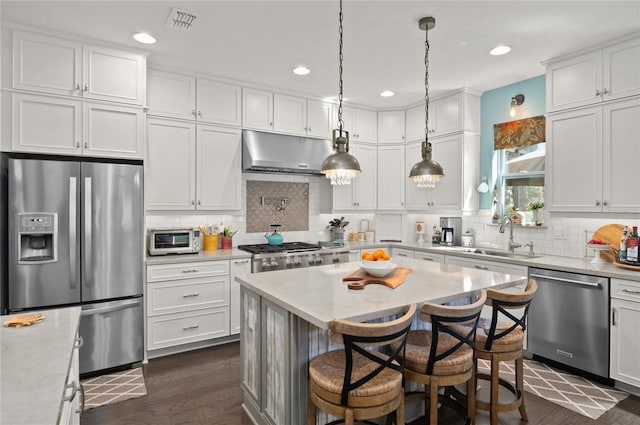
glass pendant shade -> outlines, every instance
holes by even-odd
[[[431,144],[427,142],[422,142],[422,160],[414,165],[411,170],[409,177],[421,188],[430,188],[435,187],[436,183],[444,176],[444,172],[442,166],[436,161],[431,158],[431,153],[432,149]]]
[[[330,180],[332,185],[348,185],[354,177],[361,172],[360,164],[356,158],[348,152],[348,132],[342,131],[347,136],[338,135],[340,130],[334,130],[334,139],[333,144],[334,148],[334,152],[327,157],[323,162],[321,172]]]

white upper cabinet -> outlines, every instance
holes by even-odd
[[[377,196],[378,210],[405,210],[405,183],[406,179],[405,166],[405,148],[404,144],[398,144],[396,145],[379,145],[377,155],[378,159],[377,170],[377,186],[378,192]]]
[[[362,109],[343,106],[343,114],[344,130],[349,132],[350,140],[361,142],[377,143],[377,112]],[[334,106],[334,128],[338,128],[338,106]]]
[[[148,72],[148,114],[181,119],[196,120],[200,122],[236,126],[241,126],[241,87],[216,81],[151,69]]]
[[[425,210],[432,207],[431,191],[429,189],[419,188],[415,182],[408,177],[411,169],[414,165],[422,159],[421,154],[421,142],[416,142],[412,143],[408,143],[405,147],[405,176],[404,176],[406,188],[406,210]]]
[[[546,91],[547,107],[548,112],[558,111],[622,98],[640,94],[640,39],[636,38],[594,51],[567,58],[558,58],[548,62],[546,74],[547,87]]]
[[[362,172],[353,179],[349,185],[333,186],[333,210],[376,210],[377,158],[377,146],[366,144],[350,143],[350,153],[356,157],[360,163]]]
[[[383,111],[378,113],[377,121],[378,129],[377,128],[378,135],[378,143],[401,143],[405,141],[405,111]]]
[[[480,93],[465,88],[446,95],[430,99],[429,108],[428,134],[430,138],[442,136],[462,131],[480,133]],[[406,140],[409,142],[425,139],[425,111],[424,104],[413,106],[406,111]]]
[[[145,163],[145,193],[148,210],[174,210],[178,211],[209,210],[239,210],[241,191],[241,131],[238,129],[149,117],[147,125],[147,157]]]
[[[274,116],[274,94],[270,92],[254,89],[242,88],[242,126],[249,129],[272,131],[274,128],[273,124]]]
[[[83,97],[83,98],[141,105],[145,104],[146,88],[146,57],[141,54],[100,46],[96,46],[59,38],[16,30],[13,34],[12,69],[12,88],[61,95]]]
[[[627,177],[634,174],[640,161],[640,145],[637,138],[640,133],[640,100],[638,97],[591,107],[552,114],[547,119],[547,132],[548,138],[546,160],[547,183],[545,195],[549,211],[592,212],[637,212],[640,208],[640,191],[629,189],[636,186]]]
[[[109,103],[83,101],[67,97],[45,96],[34,94],[16,92],[10,94],[11,102],[11,142],[13,151],[49,154],[84,155],[121,158],[142,158],[144,145],[144,114],[141,108],[131,107]]]
[[[332,110],[333,106],[331,103],[310,99],[307,100],[307,136],[316,137],[326,139],[331,139],[333,127],[332,120]]]
[[[273,132],[327,139],[331,139],[332,125],[332,104],[303,97],[274,93],[273,98]],[[250,108],[256,108],[248,112],[265,124],[268,116],[268,101],[259,94]],[[250,98],[257,95],[249,94]],[[267,130],[266,125],[263,129]]]
[[[274,123],[273,127],[274,131],[281,133],[291,133],[299,135],[307,135],[307,99],[302,97],[290,96],[282,94],[276,93],[273,98],[274,104],[274,110],[273,117]]]

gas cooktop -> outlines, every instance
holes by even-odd
[[[288,242],[280,245],[259,244],[243,245],[239,245],[238,249],[246,251],[255,254],[264,254],[279,253],[296,252],[313,251],[320,250],[322,246],[303,242]]]

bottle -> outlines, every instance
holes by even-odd
[[[628,226],[624,226],[619,248],[619,263],[623,263],[626,261],[627,255],[627,250],[626,245],[628,237]]]
[[[635,265],[640,264],[638,247],[640,240],[638,236],[637,230],[637,226],[633,226],[633,230],[631,236],[628,237],[626,245],[627,251],[626,263]]]

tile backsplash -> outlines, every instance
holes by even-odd
[[[280,224],[279,231],[309,231],[309,183],[285,182],[257,181],[246,181],[246,232],[249,233],[270,231],[270,224]]]

